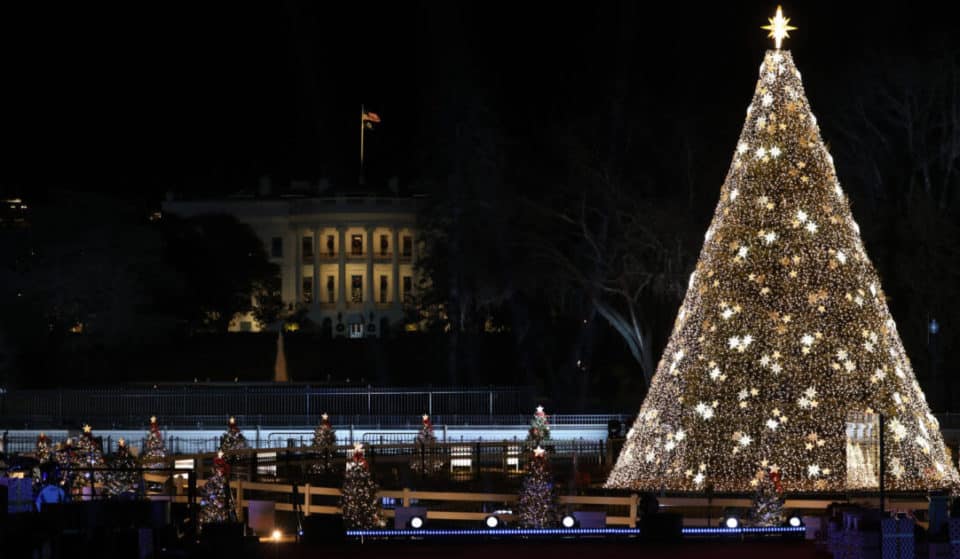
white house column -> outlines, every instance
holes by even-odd
[[[419,240],[417,234],[417,232],[411,229],[411,265],[412,269],[411,274],[411,295],[414,295],[418,284],[417,269],[417,263],[419,256]]]
[[[366,255],[367,259],[366,268],[366,283],[367,285],[365,301],[365,307],[372,308],[375,300],[374,281],[374,252],[373,250],[375,226],[366,226]]]
[[[337,248],[338,254],[338,282],[337,309],[341,311],[345,310],[346,306],[346,243],[345,239],[346,225],[340,225],[337,227],[338,235],[338,244]]]
[[[318,308],[320,300],[320,239],[319,226],[315,225],[313,235],[313,266],[312,289],[313,293],[312,304]]]
[[[400,305],[400,285],[399,262],[399,226],[395,224],[392,228],[392,240],[391,244],[392,254],[392,305],[396,311]]]
[[[303,266],[302,241],[302,232],[298,227],[294,227],[295,247],[295,261],[294,265],[295,287],[295,306],[299,305],[303,302],[302,283]]]

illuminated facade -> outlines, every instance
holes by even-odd
[[[228,214],[251,227],[263,242],[270,260],[279,266],[281,273],[281,297],[288,310],[304,309],[308,319],[318,325],[330,327],[334,336],[360,337],[377,336],[389,325],[403,321],[405,305],[411,302],[417,283],[414,264],[418,255],[418,241],[416,229],[416,200],[412,198],[365,196],[334,196],[330,197],[299,197],[227,199],[196,201],[167,201],[163,207],[163,211],[185,217],[212,214]],[[251,316],[237,316],[231,325],[231,331],[255,331],[260,328]]]

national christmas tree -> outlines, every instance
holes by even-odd
[[[373,479],[367,462],[365,458],[362,444],[356,442],[352,457],[347,462],[341,500],[342,515],[347,529],[370,529],[380,526],[380,519],[379,500],[377,494],[379,488]]]
[[[518,505],[520,526],[524,528],[546,528],[555,526],[558,521],[557,492],[547,458],[545,450],[539,446],[534,449],[532,458],[529,462],[527,471],[521,486]]]
[[[114,497],[129,496],[138,493],[140,482],[140,475],[136,458],[131,453],[125,439],[121,438],[118,441],[117,451],[111,458],[109,462],[110,470],[105,473],[104,494]]]
[[[413,471],[423,474],[430,474],[442,471],[444,467],[445,461],[436,445],[437,441],[429,415],[425,414],[422,417],[422,425],[416,437],[414,447],[414,455],[411,460],[410,466]]]
[[[84,425],[82,433],[78,440],[73,455],[73,467],[76,471],[74,482],[75,487],[92,486],[103,482],[103,471],[98,471],[106,466],[100,443],[94,438],[91,425]]]
[[[224,523],[236,520],[236,514],[232,507],[232,499],[229,493],[228,482],[230,467],[225,458],[224,453],[220,451],[214,461],[212,476],[206,480],[202,490],[199,520],[201,524]]]
[[[779,47],[789,28],[779,9],[769,27],[778,47],[765,53],[754,94],[717,207],[673,331],[636,420],[606,487],[700,491],[711,485],[715,491],[753,492],[751,482],[758,467],[778,467],[784,491],[841,491],[847,489],[853,466],[846,463],[847,427],[851,416],[868,418],[861,425],[868,430],[879,413],[885,417],[886,488],[894,490],[927,490],[955,485],[959,478],[904,350],[878,276],[865,251],[860,234],[809,105],[791,53]]]
[[[158,469],[166,467],[166,452],[163,439],[156,416],[151,416],[149,430],[143,451],[140,457],[142,467],[146,469],[156,468]]]
[[[539,446],[543,441],[550,440],[551,437],[548,419],[543,407],[538,405],[528,431],[528,435],[526,440],[536,446]]]
[[[321,414],[321,422],[315,429],[311,449],[316,455],[316,462],[310,467],[310,472],[316,474],[325,474],[333,471],[333,462],[336,452],[336,433],[332,426],[327,413]]]
[[[228,461],[235,461],[237,458],[237,451],[243,450],[249,448],[248,442],[242,432],[239,428],[234,417],[230,417],[228,423],[227,431],[221,436],[219,448],[225,455]]]
[[[783,524],[784,518],[784,500],[782,494],[781,474],[777,466],[760,467],[751,482],[756,488],[749,520],[750,524],[757,526],[779,526]]]

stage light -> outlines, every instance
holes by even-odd
[[[796,528],[801,526],[802,524],[802,519],[798,516],[794,515],[789,518],[788,522],[789,526]]]
[[[424,518],[420,516],[412,516],[409,521],[409,527],[416,530],[423,528],[424,524]]]
[[[729,529],[735,529],[739,527],[739,519],[735,516],[728,516],[724,521],[725,527]]]
[[[274,529],[272,533],[271,537],[274,542],[278,542],[280,541],[282,537],[282,531],[278,529]]]
[[[571,529],[575,528],[578,524],[577,519],[571,515],[567,515],[562,518],[561,523],[563,527],[567,529]]]
[[[487,528],[494,529],[498,528],[501,524],[500,520],[497,516],[491,515],[485,518],[484,522]]]

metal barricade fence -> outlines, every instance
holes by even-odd
[[[165,425],[188,426],[221,425],[227,416],[243,417],[248,424],[269,424],[273,422],[307,425],[315,422],[318,415],[325,412],[357,424],[387,423],[418,417],[424,413],[441,416],[461,417],[468,423],[490,421],[489,418],[529,413],[535,404],[532,389],[524,387],[466,388],[441,388],[318,387],[309,385],[241,384],[188,384],[184,385],[135,386],[108,388],[42,390],[13,390],[0,394],[0,425],[20,428],[72,426],[81,422],[95,422],[103,427],[141,426],[151,414],[161,417]]]

